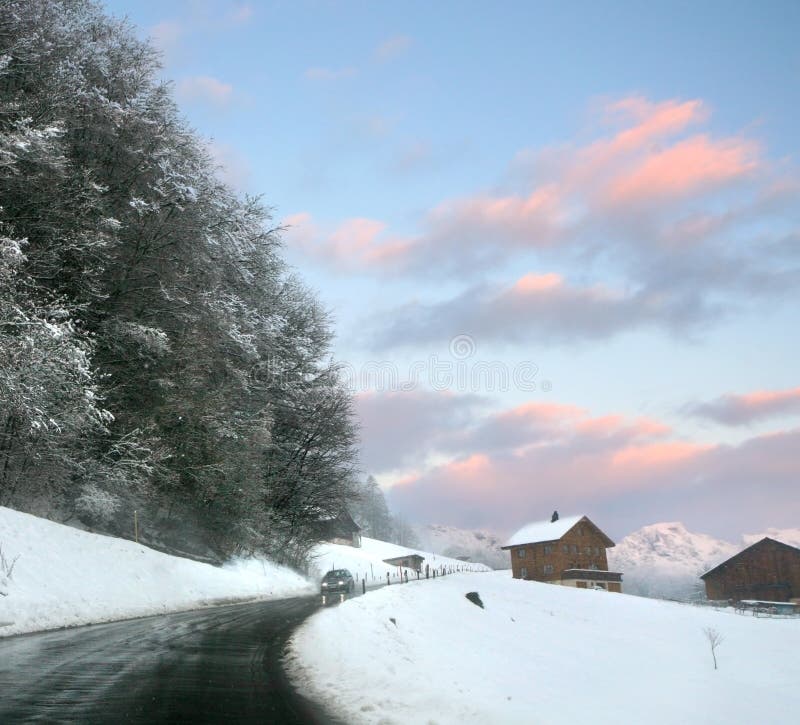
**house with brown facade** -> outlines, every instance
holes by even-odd
[[[361,529],[355,522],[347,511],[342,511],[337,516],[321,519],[317,524],[317,535],[320,540],[327,541],[331,543],[347,545],[355,547],[361,547]]]
[[[501,548],[510,552],[513,578],[558,584],[580,588],[604,589],[613,592],[622,592],[622,573],[608,571],[606,549],[615,546],[614,542],[587,517],[582,515],[560,518],[556,512],[551,519],[528,524],[517,531]]]
[[[705,584],[707,599],[712,600],[758,600],[766,602],[789,602],[795,600],[800,601],[800,549],[769,538],[765,537],[712,569],[701,576]]]

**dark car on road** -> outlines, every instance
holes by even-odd
[[[345,569],[335,569],[326,573],[321,582],[321,591],[322,595],[330,593],[349,593],[354,591],[355,585],[353,577],[349,571]]]

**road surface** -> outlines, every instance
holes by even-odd
[[[0,641],[0,723],[39,722],[121,723],[272,723],[279,724],[334,723],[332,718],[289,686],[279,662],[292,629],[320,606],[318,596],[224,607],[16,637]]]

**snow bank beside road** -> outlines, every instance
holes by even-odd
[[[0,576],[0,616],[0,636],[156,614],[249,599],[274,599],[315,593],[318,586],[293,571],[264,560],[236,560],[221,568],[160,553],[130,541],[92,534],[0,506],[0,546],[8,563],[18,556],[11,578]]]
[[[318,612],[295,633],[287,662],[295,683],[348,723],[536,723],[621,722],[722,724],[790,721],[800,709],[800,659],[800,620],[756,619],[729,612],[617,594],[513,580],[506,571],[486,574],[456,574],[432,581],[390,587]],[[721,667],[715,671],[704,627],[716,628],[725,638],[716,653]],[[486,608],[481,609],[464,598],[467,592],[478,591]]]

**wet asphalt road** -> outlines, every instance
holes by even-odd
[[[0,640],[0,723],[43,722],[114,723],[241,723],[310,724],[335,722],[318,707],[293,690],[280,667],[281,656],[293,629],[320,606],[318,596],[224,607],[17,637]]]

